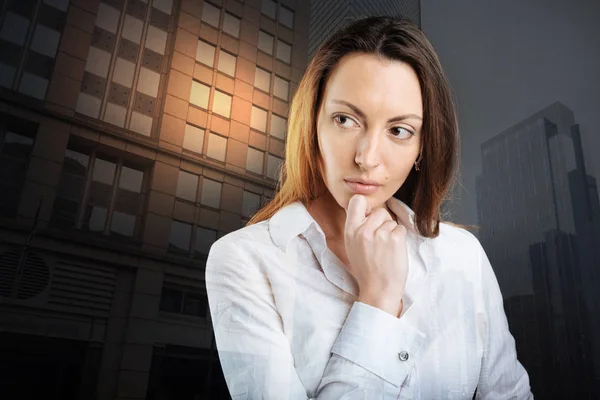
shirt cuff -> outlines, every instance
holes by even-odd
[[[424,333],[408,325],[404,318],[398,318],[380,309],[361,302],[355,301],[352,307],[332,349],[332,352],[353,362],[397,387],[401,386],[419,356],[425,337]]]

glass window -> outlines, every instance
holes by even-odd
[[[249,147],[248,149],[247,158],[246,169],[257,174],[262,175],[263,173],[263,168],[264,152],[257,150],[253,148]]]
[[[131,117],[129,129],[135,132],[142,134],[146,136],[150,136],[152,127],[153,119],[146,115],[140,113],[136,111],[133,111]]]
[[[120,12],[115,8],[110,6],[103,2],[100,2],[98,9],[96,20],[96,26],[97,26],[111,33],[116,34],[119,20],[120,16]]]
[[[159,74],[144,67],[141,67],[138,81],[138,85],[137,90],[142,93],[146,94],[152,97],[157,97],[159,84],[160,80],[160,74]]]
[[[283,6],[281,6],[279,12],[279,22],[285,26],[293,30],[293,26],[294,12]]]
[[[271,55],[273,54],[273,50],[274,38],[273,36],[263,31],[259,31],[258,48],[260,50],[266,53]]]
[[[220,49],[219,55],[218,70],[231,76],[235,76],[236,62],[236,57]]]
[[[196,81],[192,81],[192,86],[190,98],[190,102],[193,104],[206,109],[208,108],[208,104],[210,89],[210,87],[200,83]]]
[[[176,313],[181,313],[183,301],[183,292],[180,290],[163,287],[162,290],[160,302],[160,311]]]
[[[94,232],[103,232],[105,227],[107,214],[107,210],[105,207],[90,205],[88,208],[88,212],[85,217],[84,224],[84,229]]]
[[[197,317],[201,317],[206,318],[208,311],[208,304],[206,296],[204,294],[185,292],[182,314]]]
[[[111,232],[124,236],[133,237],[134,235],[136,223],[136,217],[137,216],[117,211],[114,211],[112,216],[111,225]]]
[[[0,38],[12,43],[23,46],[25,42],[30,21],[23,17],[10,11],[8,11],[4,19],[4,22],[0,31]]]
[[[283,140],[285,140],[286,123],[287,123],[286,119],[285,119],[274,114],[272,114],[271,119],[270,133],[273,137],[274,136]]]
[[[197,153],[202,153],[205,130],[192,125],[186,124],[186,127],[184,136],[183,147],[188,150],[193,151]]]
[[[79,93],[78,100],[76,106],[76,112],[87,115],[98,119],[98,116],[101,104],[101,100],[100,99],[85,93]]]
[[[103,120],[107,122],[117,126],[124,127],[127,109],[123,107],[117,105],[107,101],[107,104]]]
[[[118,187],[125,190],[136,193],[142,193],[142,188],[144,173],[143,171],[125,166],[122,166]]]
[[[267,115],[266,111],[257,107],[253,106],[251,112],[251,121],[250,126],[254,129],[264,132],[266,132]]]
[[[192,225],[185,223],[173,220],[171,226],[169,246],[170,250],[189,251],[190,247]]]
[[[239,38],[240,26],[240,19],[228,13],[225,13],[223,25],[223,30],[224,32],[229,34],[234,37]]]
[[[223,162],[225,161],[227,141],[227,138],[217,135],[211,132],[209,135],[209,140],[208,144],[207,155],[212,158]]]
[[[86,62],[85,69],[86,71],[98,76],[105,78],[107,77],[111,56],[109,53],[99,49],[93,46],[92,45],[89,49],[88,57]]]
[[[112,186],[114,179],[115,171],[116,167],[115,163],[98,158],[96,158],[92,175],[92,180],[106,185]]]
[[[220,9],[206,2],[204,2],[202,14],[202,21],[207,23],[217,28],[219,27],[220,13]]]
[[[59,44],[60,37],[60,33],[54,30],[38,24],[35,31],[33,39],[31,45],[31,49],[39,53],[47,56],[55,59],[57,49]]]
[[[177,183],[176,196],[183,199],[194,202],[196,201],[196,198],[199,176],[185,171],[179,170],[178,180]]]
[[[276,58],[289,64],[291,61],[291,46],[279,40],[277,42],[277,51]]]
[[[201,204],[215,208],[220,208],[221,197],[222,187],[222,183],[205,178],[204,177],[203,181],[201,197]]]
[[[140,44],[141,40],[141,36],[143,28],[143,22],[138,19],[133,17],[129,15],[126,15],[124,25],[123,23],[122,37],[131,41],[135,43]]]
[[[68,8],[69,0],[45,0],[42,2],[49,5],[62,11],[66,12]]]
[[[13,80],[16,73],[16,69],[15,68],[5,64],[1,63],[0,64],[0,86],[6,87],[9,88],[12,86]]]
[[[261,9],[262,13],[268,16],[273,19],[276,19],[276,12],[277,4],[275,1],[269,0],[262,0],[262,5]]]
[[[262,69],[263,68],[256,67],[255,76],[254,86],[257,88],[262,90],[266,92],[269,92],[270,88],[270,80],[271,76],[270,72],[267,71]]]
[[[232,97],[231,96],[217,90],[215,90],[213,101],[213,112],[214,112],[228,118],[230,117]]]
[[[131,88],[135,69],[135,64],[125,60],[117,56],[113,76],[113,81],[118,83],[126,87]]]
[[[260,205],[260,195],[251,192],[245,191],[243,193],[243,206],[242,215],[249,218],[259,209]]]
[[[164,54],[166,45],[167,36],[167,32],[161,30],[149,24],[146,38],[145,47],[149,48],[155,52],[160,54]]]
[[[214,64],[215,50],[215,46],[209,44],[199,39],[196,52],[196,60],[213,68]]]
[[[281,165],[283,161],[281,158],[273,156],[274,155],[269,154],[268,156],[267,163],[267,176],[272,179],[277,180],[279,176]]]
[[[45,98],[47,87],[50,82],[46,79],[28,72],[24,72],[18,91],[22,93],[42,100]]]
[[[288,101],[289,93],[289,82],[283,79],[276,76],[274,82],[274,95],[286,101],[287,102]]]
[[[153,0],[153,6],[158,9],[170,15],[172,10],[172,4],[173,0]]]
[[[211,245],[216,241],[217,235],[217,231],[210,229],[201,227],[197,227],[196,236],[195,248],[195,252],[201,254],[208,255]]]

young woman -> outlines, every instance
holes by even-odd
[[[275,198],[252,218],[248,226],[224,236],[211,247],[206,266],[206,285],[219,358],[230,393],[234,399],[473,399],[532,399],[527,373],[517,359],[514,340],[509,331],[499,287],[487,257],[477,238],[461,226],[440,221],[440,207],[456,178],[458,155],[458,126],[449,87],[433,47],[418,28],[406,20],[378,17],[358,20],[328,40],[310,62],[291,104],[285,160]]]

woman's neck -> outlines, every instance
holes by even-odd
[[[346,210],[338,204],[329,191],[327,191],[322,195],[314,200],[308,205],[307,210],[319,225],[323,231],[327,239],[335,241],[344,239],[344,232],[346,216]]]

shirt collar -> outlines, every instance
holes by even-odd
[[[274,214],[269,220],[269,228],[271,239],[282,251],[286,252],[290,241],[297,236],[306,232],[310,227],[312,223],[321,235],[325,236],[321,228],[308,211],[304,205],[299,200],[284,207]],[[415,238],[418,248],[427,239],[419,235],[414,225],[414,212],[405,202],[392,196],[386,203],[389,209],[395,214],[396,222],[401,223],[406,227],[409,236]]]

